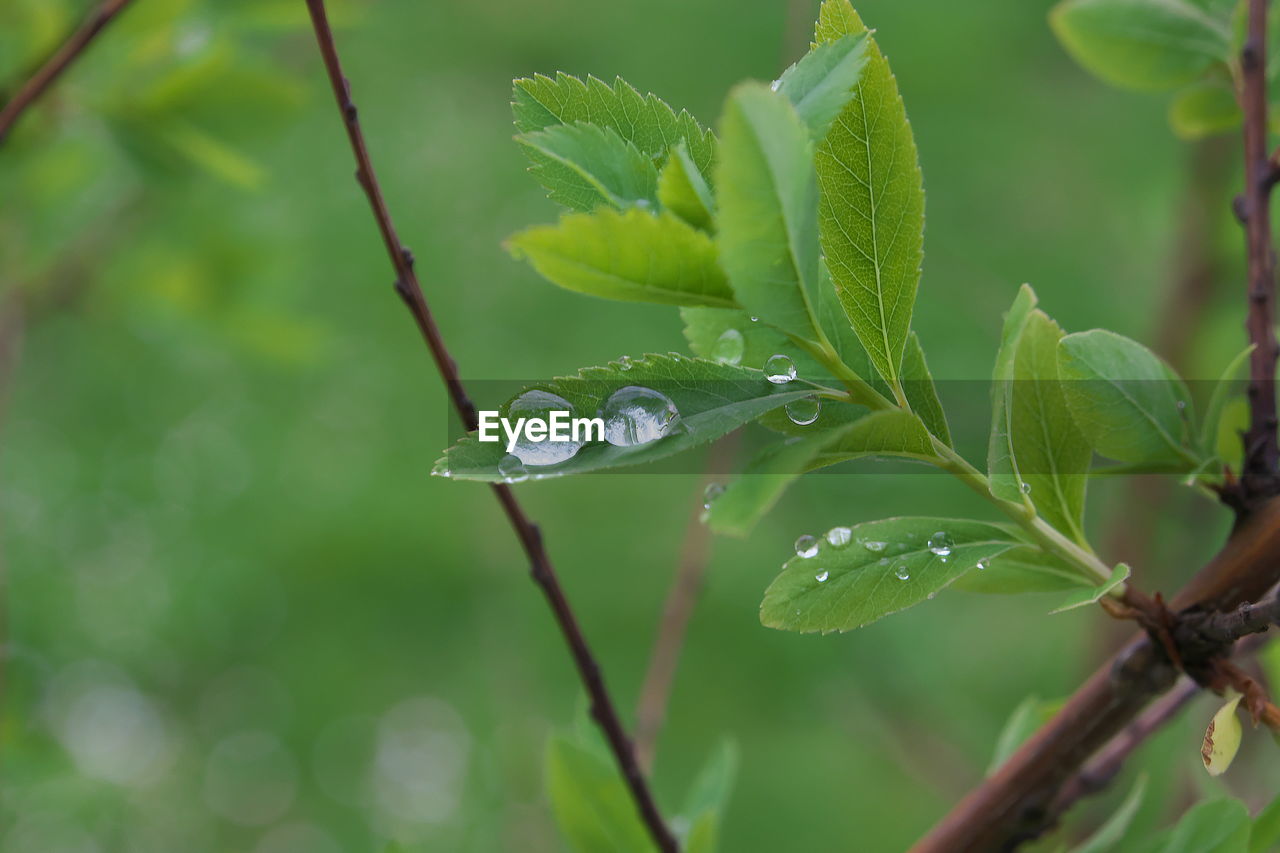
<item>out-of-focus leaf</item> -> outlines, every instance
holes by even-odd
[[[993,408],[992,423],[988,447],[988,474],[990,491],[994,496],[1011,501],[1024,501],[1023,480],[1018,471],[1012,440],[1013,434],[1011,401],[1013,389],[1015,355],[1024,330],[1037,301],[1034,291],[1025,283],[1020,289],[1010,310],[1006,313],[992,377],[992,396]]]
[[[1224,410],[1237,383],[1237,377],[1255,347],[1250,344],[1230,362],[1217,381],[1209,398],[1200,432],[1199,442],[1202,453],[1207,456],[1216,455],[1218,437]]]
[[[1248,853],[1268,853],[1280,847],[1280,797],[1276,797],[1271,803],[1261,810],[1254,820],[1249,841]]]
[[[859,524],[852,528],[852,541],[844,547],[824,546],[814,558],[792,557],[766,592],[761,607],[761,622],[768,627],[805,633],[853,630],[930,598],[958,577],[974,568],[978,560],[989,559],[1021,543],[1004,527],[976,521],[932,518],[896,518]]]
[[[1179,137],[1190,140],[1195,140],[1233,129],[1239,125],[1242,117],[1235,95],[1226,81],[1206,80],[1194,84],[1179,92],[1170,104],[1169,119],[1172,128]]]
[[[944,410],[938,397],[935,385],[917,335],[913,330],[908,337],[902,364],[902,384],[904,393],[911,408],[920,418],[931,433],[948,446],[952,446],[952,441]]]
[[[695,779],[686,798],[682,814],[690,825],[684,849],[689,853],[711,853],[717,849],[719,840],[719,827],[730,798],[736,777],[738,764],[738,749],[731,740],[723,739]]]
[[[529,467],[529,474],[540,479],[645,463],[709,442],[759,417],[762,413],[813,393],[814,387],[798,379],[784,385],[771,383],[757,370],[683,357],[648,355],[629,363],[582,369],[576,376],[557,379],[535,386],[539,390],[558,396],[571,404],[575,417],[595,417],[611,395],[622,388],[644,388],[664,394],[676,408],[679,418],[669,434],[643,444],[618,446],[604,442],[589,442],[568,460],[552,465]],[[495,482],[505,479],[497,467],[506,454],[506,441],[480,442],[474,433],[458,441],[436,464],[434,474],[462,479]]]
[[[1244,804],[1234,799],[1222,798],[1201,802],[1185,813],[1175,826],[1136,849],[1136,853],[1246,853],[1249,844],[1250,817]]]
[[[835,119],[842,111],[854,93],[854,88],[866,62],[867,33],[845,35],[833,41],[815,45],[808,54],[787,69],[774,85],[775,89],[790,100],[815,141],[822,141]]]
[[[540,274],[553,283],[570,290],[616,300],[719,307],[736,307],[733,294],[716,259],[716,248],[709,237],[666,211],[656,214],[635,207],[621,212],[602,207],[591,213],[566,214],[556,225],[534,226],[509,237],[506,248],[517,258],[526,258]]]
[[[577,853],[651,853],[653,847],[631,797],[616,768],[591,751],[561,736],[553,736],[548,743],[546,758],[546,784],[558,827]]]
[[[720,258],[738,301],[750,313],[788,333],[810,339],[816,338],[812,306],[816,298],[819,250],[816,223],[817,185],[812,163],[812,145],[806,129],[788,101],[765,86],[749,82],[736,88],[729,96],[720,125],[720,159],[716,174]]]
[[[1073,848],[1072,853],[1104,853],[1117,849],[1117,845],[1123,840],[1145,796],[1148,777],[1143,773],[1137,780],[1123,802],[1102,826],[1077,847]]]
[[[588,77],[585,82],[561,72],[553,78],[541,75],[514,81],[512,108],[517,129],[522,132],[541,130],[552,125],[583,121],[611,128],[652,158],[665,157],[671,146],[683,140],[693,161],[705,178],[709,176],[715,156],[715,138],[685,111],[677,112],[653,94],[643,95],[619,77],[612,86],[594,77]]]
[[[1067,50],[1081,65],[1104,80],[1118,86],[1143,90],[1165,89],[1191,82],[1213,63],[1228,61],[1231,53],[1229,24],[1188,0],[1066,0],[1053,8],[1050,19],[1054,32]]]
[[[578,211],[590,211],[602,203],[621,209],[634,205],[653,206],[657,203],[657,172],[652,160],[610,128],[582,122],[555,126],[517,136],[515,140],[524,147],[533,164],[529,171],[547,189],[550,200]]]
[[[658,199],[664,208],[671,211],[691,225],[706,232],[714,228],[714,199],[708,184],[696,167],[688,153],[687,146],[682,142],[673,147],[659,177],[657,192]]]
[[[1016,751],[1030,736],[1053,717],[1063,705],[1063,700],[1046,701],[1037,696],[1033,695],[1025,698],[1010,715],[997,738],[991,761],[986,771],[988,777],[992,776]]]
[[[265,174],[261,167],[250,158],[215,137],[196,127],[182,123],[174,123],[159,131],[162,138],[183,156],[215,177],[246,190],[258,190],[265,180]]]
[[[816,167],[820,192],[819,227],[823,252],[843,308],[877,371],[892,384],[898,379],[903,350],[906,344],[923,255],[924,194],[916,147],[894,76],[874,40],[868,37],[867,59],[856,86],[855,96],[845,107],[816,152]],[[868,30],[846,0],[825,0],[821,8],[815,41],[827,44]]]

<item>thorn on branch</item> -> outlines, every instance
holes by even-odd
[[[1242,224],[1247,222],[1249,218],[1249,207],[1247,198],[1242,194],[1238,194],[1233,198],[1232,205],[1233,212],[1237,220]]]

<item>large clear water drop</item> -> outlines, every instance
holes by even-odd
[[[819,550],[819,543],[817,539],[810,535],[801,535],[795,542],[795,549],[797,556],[808,559],[816,556]]]
[[[583,441],[551,441],[549,437],[536,442],[529,438],[526,430],[522,430],[512,449],[512,453],[525,465],[536,466],[547,466],[563,462],[575,456],[583,445]],[[548,392],[534,389],[523,393],[508,406],[506,417],[513,423],[520,418],[549,420],[551,411],[567,412],[570,419],[575,415],[573,406],[566,399]]]
[[[679,411],[670,398],[655,390],[639,386],[626,386],[615,391],[604,404],[601,413],[604,423],[604,437],[608,443],[622,448],[645,444],[663,438],[675,430],[679,422]]]
[[[791,358],[783,354],[776,354],[769,357],[764,364],[764,373],[767,380],[774,384],[785,384],[797,378],[797,370]]]
[[[739,330],[731,328],[726,330],[719,336],[712,349],[712,359],[718,362],[737,366],[742,360],[745,350],[745,338]]]
[[[514,454],[507,454],[498,462],[498,471],[504,482],[509,483],[519,483],[528,479],[529,475],[522,460]]]
[[[799,426],[806,426],[812,424],[818,419],[821,409],[820,400],[816,397],[805,397],[786,404],[784,408],[789,420]]]

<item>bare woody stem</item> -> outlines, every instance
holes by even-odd
[[[1247,244],[1248,282],[1248,307],[1246,324],[1249,340],[1255,347],[1250,357],[1250,379],[1248,389],[1251,413],[1249,430],[1244,435],[1245,462],[1242,469],[1238,510],[1252,505],[1257,499],[1276,494],[1280,471],[1280,447],[1278,443],[1275,378],[1278,349],[1274,326],[1275,259],[1270,222],[1270,199],[1275,180],[1267,149],[1268,115],[1266,69],[1267,0],[1249,0],[1248,30],[1241,56],[1240,104],[1243,111],[1245,187],[1238,209],[1244,221]]]
[[[9,132],[23,113],[42,96],[61,75],[86,49],[96,37],[132,0],[103,0],[64,43],[49,57],[0,110],[0,145],[4,142]]]
[[[493,484],[493,490],[530,561],[532,577],[544,593],[568,645],[583,684],[590,697],[591,714],[601,728],[624,777],[641,816],[659,849],[667,853],[678,851],[677,841],[663,820],[605,684],[601,670],[562,589],[537,527],[527,516],[508,484]],[[476,428],[476,409],[468,397],[428,305],[414,269],[412,254],[400,243],[380,188],[342,69],[323,0],[306,0],[314,30],[357,165],[356,176],[366,194],[397,278],[394,286],[415,319],[448,389],[453,404],[468,431]]]

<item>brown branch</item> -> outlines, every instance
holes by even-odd
[[[532,577],[542,590],[554,614],[590,698],[592,716],[601,728],[635,801],[641,817],[660,850],[671,853],[678,850],[678,844],[662,818],[604,682],[603,675],[563,591],[543,543],[539,528],[528,518],[509,485],[499,483],[492,487],[529,559]],[[414,269],[412,254],[400,243],[380,188],[342,69],[323,0],[306,0],[324,64],[338,104],[357,165],[356,177],[366,193],[397,278],[395,288],[412,314],[445,381],[454,406],[468,430],[476,429],[476,409],[469,399],[428,306]]]
[[[668,592],[637,708],[635,741],[638,760],[646,772],[651,772],[658,734],[665,719],[668,702],[687,628],[702,587],[712,539],[710,530],[703,520],[705,490],[730,464],[738,442],[738,433],[733,433],[713,445],[707,458],[706,475],[700,481],[695,503],[688,522],[676,573]]]
[[[76,59],[81,56],[96,37],[132,0],[103,0],[68,38],[35,72],[0,110],[0,145],[4,142],[8,134],[21,115],[44,94],[47,90]]]
[[[1233,503],[1238,512],[1245,511],[1259,500],[1280,494],[1280,445],[1278,441],[1275,378],[1278,349],[1274,326],[1275,253],[1272,243],[1269,205],[1274,182],[1267,148],[1266,21],[1268,0],[1249,0],[1248,31],[1241,55],[1241,84],[1240,100],[1243,116],[1245,187],[1238,209],[1243,215],[1247,246],[1248,276],[1248,306],[1246,324],[1249,340],[1255,347],[1250,357],[1250,378],[1248,388],[1251,415],[1249,428],[1243,436],[1245,456],[1239,484]]]

